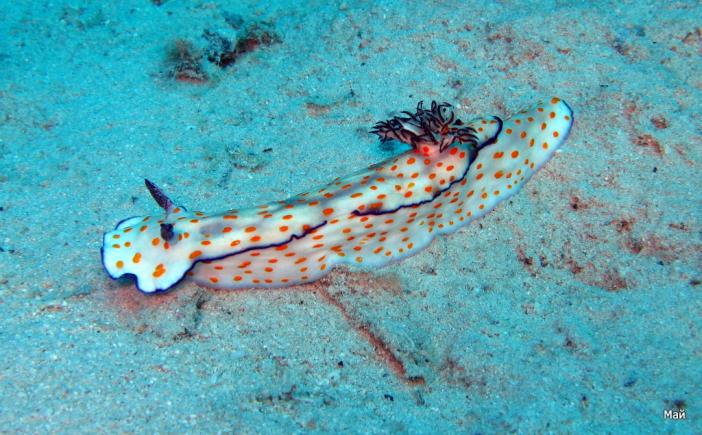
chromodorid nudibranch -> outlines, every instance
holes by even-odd
[[[244,209],[235,209],[213,214],[187,211],[184,207],[175,205],[156,185],[146,180],[148,190],[166,215],[162,217],[132,217],[121,222],[103,237],[102,259],[105,269],[112,278],[132,275],[140,291],[147,293],[168,290],[184,278],[192,278],[196,283],[218,288],[279,287],[312,282],[325,275],[336,265],[345,264],[376,268],[405,258],[425,248],[437,234],[450,233],[489,212],[500,202],[515,194],[566,140],[573,123],[573,112],[564,101],[554,97],[503,121],[497,116],[477,118],[465,123],[455,116],[449,104],[432,102],[430,110],[419,103],[416,110],[377,124],[372,131],[383,140],[395,139],[411,145],[412,149],[356,173],[287,199]]]

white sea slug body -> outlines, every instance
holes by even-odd
[[[168,290],[184,278],[215,288],[277,287],[313,282],[328,273],[336,264],[351,264],[376,268],[412,255],[426,247],[437,234],[449,233],[486,214],[500,202],[516,193],[565,141],[573,123],[573,112],[564,101],[554,97],[504,121],[497,117],[478,118],[466,123],[456,119],[448,104],[435,104],[426,110],[420,102],[415,112],[377,124],[374,130],[383,140],[396,139],[412,145],[412,149],[347,177],[336,179],[327,185],[284,200],[244,209],[212,214],[188,211],[175,205],[154,185],[147,181],[147,187],[166,213],[165,217],[134,217],[121,222],[103,237],[102,258],[105,269],[112,278],[131,275],[142,292],[149,293]]]

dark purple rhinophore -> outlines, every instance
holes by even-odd
[[[174,225],[171,223],[161,223],[160,226],[160,232],[161,238],[165,241],[170,241],[174,236]]]
[[[396,139],[411,145],[416,149],[426,152],[422,147],[427,146],[434,147],[438,146],[441,152],[456,141],[463,143],[470,143],[477,145],[478,140],[474,129],[469,127],[463,127],[463,122],[455,117],[450,104],[446,103],[439,104],[432,100],[430,111],[423,108],[423,101],[419,101],[415,114],[403,110],[406,117],[397,116],[386,121],[378,122],[370,132],[378,135],[383,142],[392,139]]]
[[[145,178],[144,182],[151,195],[160,207],[164,209],[167,213],[171,211],[173,207],[173,203],[161,189],[153,183],[146,179]]]

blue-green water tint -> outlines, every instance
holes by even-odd
[[[696,2],[561,3],[379,2],[134,2],[0,2],[0,17],[0,307],[0,427],[9,432],[352,432],[356,433],[511,432],[700,432],[700,263],[700,94],[701,6]],[[506,116],[542,97],[562,96],[573,108],[578,119],[568,143],[520,194],[462,232],[436,241],[427,251],[371,274],[341,271],[316,287],[266,291],[215,292],[186,283],[169,294],[151,298],[139,294],[130,282],[110,281],[100,266],[100,235],[124,217],[158,211],[141,184],[146,176],[195,209],[216,210],[278,200],[404,151],[400,143],[380,144],[368,131],[374,122],[414,108],[419,99],[449,101],[463,118],[486,114]],[[281,40],[241,44],[235,60],[223,69],[215,63],[253,23]],[[665,410],[686,409],[685,420],[665,419]]]

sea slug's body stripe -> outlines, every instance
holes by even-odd
[[[506,120],[495,117],[478,118],[466,124],[454,117],[447,104],[433,104],[426,110],[420,102],[415,113],[378,123],[373,131],[384,140],[397,139],[412,145],[413,149],[344,178],[337,178],[329,184],[281,201],[209,215],[177,206],[153,183],[146,181],[149,191],[166,213],[164,218],[146,216],[125,219],[103,237],[102,256],[104,268],[111,277],[132,276],[141,292],[151,293],[170,289],[187,276],[204,285],[218,288],[279,287],[311,282],[326,274],[336,265],[345,264],[376,268],[406,258],[427,246],[437,234],[449,233],[486,214],[500,202],[514,194],[553,154],[568,136],[573,122],[572,110],[561,99],[553,98]]]

